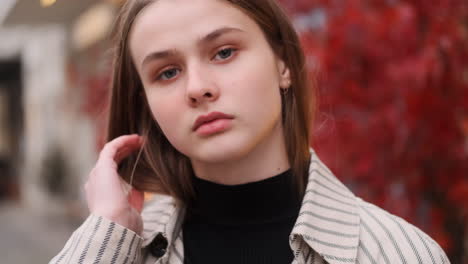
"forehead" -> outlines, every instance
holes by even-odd
[[[221,27],[235,27],[247,32],[258,33],[260,30],[252,19],[238,8],[225,0],[156,0],[155,2],[144,8],[136,18],[133,24],[129,39],[131,52],[134,58],[136,63],[140,62],[145,52],[150,52],[154,49],[169,49],[193,43],[205,35]]]

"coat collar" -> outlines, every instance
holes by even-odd
[[[180,231],[185,212],[185,209],[177,206],[174,199],[169,196],[156,194],[151,197],[151,200],[146,203],[142,212],[143,224],[144,229],[142,234],[143,242],[142,246],[145,247],[149,245],[158,234],[162,234],[168,241],[170,246],[177,236],[177,233]]]
[[[359,229],[360,221],[357,204],[357,199],[348,188],[340,182],[318,157],[313,149],[310,149],[311,157],[309,169],[309,178],[299,215],[290,236],[290,246],[297,256],[306,255],[304,245],[308,245],[308,250],[312,249],[321,255],[327,261],[332,264],[346,262],[354,263],[356,259],[359,240]],[[144,224],[143,239],[143,247],[147,247],[159,232],[168,240],[169,246],[173,243],[181,229],[186,208],[177,207],[173,198],[161,195],[156,195],[146,205],[142,215]]]
[[[314,150],[310,149],[311,157],[309,169],[309,178],[299,215],[290,236],[290,244],[294,252],[298,253],[304,249],[301,245],[306,244],[312,249],[321,255],[327,261],[332,264],[346,262],[354,263],[356,259],[359,239],[360,220],[357,203],[357,199],[350,190],[343,185],[323,163],[316,154]]]

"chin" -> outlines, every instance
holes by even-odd
[[[239,160],[246,156],[253,148],[253,144],[249,144],[244,140],[226,139],[220,140],[214,140],[211,142],[205,142],[197,146],[189,156],[189,158],[197,160],[201,162],[210,163],[220,163],[232,161]]]

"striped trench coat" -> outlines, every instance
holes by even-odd
[[[294,256],[293,264],[310,264],[327,263],[334,264],[357,263],[383,263],[387,264],[404,263],[412,264],[417,263],[450,263],[446,255],[436,242],[419,229],[402,219],[358,198],[340,182],[320,160],[312,149],[309,173],[309,180],[298,218],[290,235],[290,246]],[[51,260],[50,264],[73,263],[102,263],[125,264],[135,263],[150,264],[184,264],[183,234],[181,230],[185,209],[175,206],[173,199],[167,196],[156,196],[146,204],[142,214],[145,229],[141,237],[130,230],[99,216],[91,215],[73,234],[60,253]]]

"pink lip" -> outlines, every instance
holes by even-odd
[[[201,127],[203,125],[207,123],[210,123],[219,119],[231,119],[235,118],[231,115],[225,114],[221,112],[212,112],[206,115],[202,115],[197,118],[193,126],[193,131],[195,131]]]

